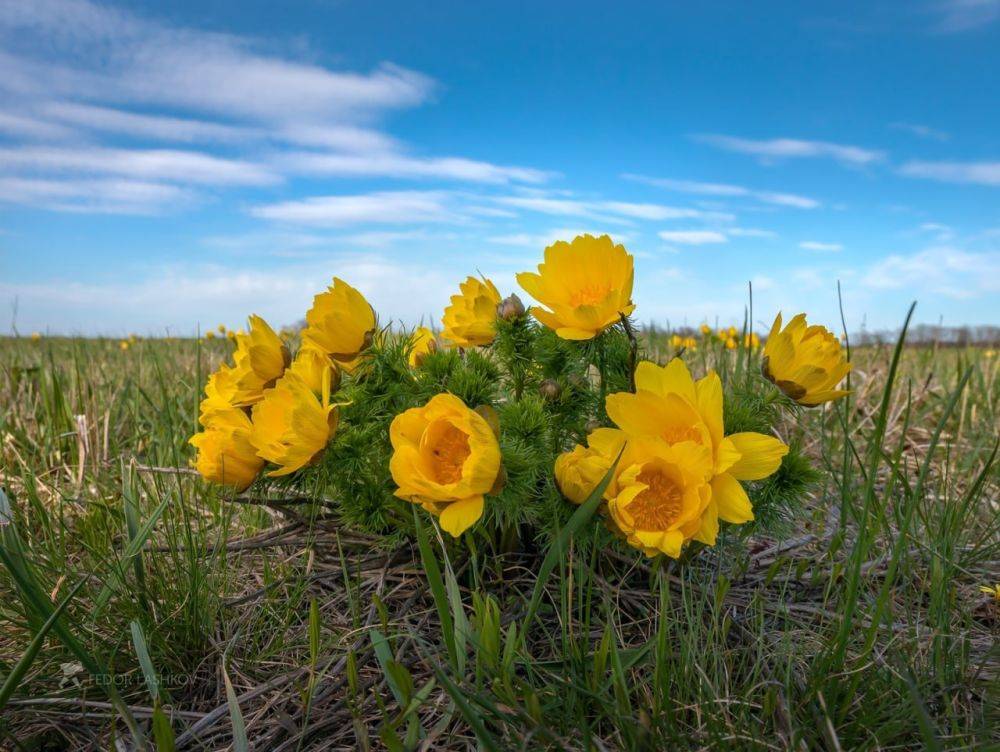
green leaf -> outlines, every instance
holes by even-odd
[[[226,659],[222,663],[222,669],[228,707],[232,726],[233,744],[235,752],[249,752],[249,746],[244,719],[239,706],[239,702],[226,668]]]

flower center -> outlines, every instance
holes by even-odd
[[[439,433],[431,448],[431,462],[435,479],[438,483],[445,484],[455,483],[461,479],[464,462],[471,453],[468,435],[449,423]]]
[[[661,473],[654,470],[641,472],[638,477],[638,481],[648,486],[627,507],[628,513],[634,518],[636,528],[644,530],[664,530],[679,517],[682,506],[682,492],[675,482]]]
[[[590,306],[595,305],[603,301],[609,293],[609,288],[605,286],[595,285],[589,285],[574,290],[570,296],[570,303],[571,307]]]

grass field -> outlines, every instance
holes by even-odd
[[[781,436],[800,439],[819,474],[804,508],[776,537],[729,538],[682,565],[648,560],[627,548],[602,550],[573,542],[549,576],[537,609],[528,607],[545,552],[529,546],[501,555],[449,542],[445,550],[429,522],[423,539],[389,549],[339,524],[323,498],[233,496],[203,483],[188,467],[203,376],[229,352],[226,341],[140,340],[123,349],[118,340],[0,339],[0,476],[4,572],[0,577],[0,677],[13,692],[0,713],[0,749],[37,750],[137,748],[221,750],[485,749],[997,749],[1000,603],[979,588],[1000,582],[1000,511],[996,457],[1000,381],[993,351],[974,348],[905,347],[895,367],[893,345],[855,349],[851,397],[786,422]],[[696,374],[730,354],[694,352],[685,356]],[[32,638],[69,595],[73,597],[44,640]]]

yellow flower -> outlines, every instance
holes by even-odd
[[[37,341],[41,340],[42,336],[41,333],[36,331],[31,334],[31,337],[32,341]]]
[[[636,393],[615,393],[606,398],[607,415],[630,438],[656,438],[669,445],[690,442],[706,448],[711,458],[707,480],[711,482],[713,510],[721,520],[732,523],[742,523],[754,519],[751,504],[739,481],[761,480],[777,470],[789,448],[776,438],[753,432],[745,432],[724,436],[722,384],[714,370],[695,383],[683,361],[675,358],[665,368],[646,361],[639,364],[635,373]]]
[[[225,334],[227,330],[225,324],[218,324],[217,329],[218,333],[223,334]]]
[[[258,456],[249,439],[251,428],[250,420],[241,408],[227,407],[202,418],[205,430],[195,435],[188,441],[199,450],[194,465],[201,476],[205,479],[243,491],[252,483],[264,463]]]
[[[582,504],[605,475],[616,457],[625,439],[624,434],[617,429],[599,428],[591,432],[587,440],[589,446],[578,445],[571,451],[563,453],[555,460],[554,472],[558,486],[565,497],[575,504]]]
[[[390,463],[390,470],[397,487],[396,496],[419,505],[432,514],[439,515],[442,529],[456,537],[481,518],[484,507],[484,495],[493,489],[499,475],[501,458],[498,440],[493,428],[481,414],[470,409],[456,396],[447,393],[434,396],[424,406],[410,409],[395,417],[390,428],[390,438],[394,451]]]
[[[412,334],[409,340],[409,349],[408,362],[411,368],[416,368],[420,366],[427,354],[434,352],[437,348],[436,337],[432,330],[426,327],[418,327]]]
[[[709,447],[688,441],[670,445],[660,440],[631,439],[607,495],[609,518],[630,544],[652,557],[660,553],[678,559],[684,545],[692,539],[714,546],[718,529],[719,515],[707,477],[711,475],[712,459]]]
[[[703,336],[710,336],[712,333],[712,328],[708,324],[704,323],[700,327],[700,331]]]
[[[501,303],[501,298],[493,282],[488,279],[481,280],[470,276],[460,285],[460,294],[451,296],[449,306],[445,309],[442,322],[443,326],[442,337],[458,347],[486,346],[493,342],[496,330],[497,306]]]
[[[339,278],[334,278],[332,286],[326,291],[315,296],[313,304],[306,315],[307,326],[302,334],[303,341],[311,342],[336,360],[345,371],[352,373],[359,363],[361,352],[370,346],[377,324],[374,310],[360,292]]]
[[[305,384],[318,396],[322,399],[324,393],[331,394],[339,388],[341,378],[339,368],[333,360],[323,351],[314,345],[307,342],[300,348],[290,366],[288,371],[298,375]]]
[[[813,406],[845,396],[849,391],[835,389],[851,369],[851,365],[847,362],[838,339],[824,327],[816,325],[808,326],[805,313],[795,316],[782,331],[782,315],[778,313],[764,347],[762,369],[765,376],[774,383],[788,396],[802,405]]]
[[[738,329],[734,326],[730,326],[727,331],[728,337],[731,338],[735,338],[738,333]]]
[[[207,340],[213,340],[215,337],[216,333],[212,330],[207,330],[204,337]]]
[[[232,404],[236,406],[250,406],[261,400],[265,389],[270,388],[282,374],[291,361],[288,349],[264,319],[253,314],[249,319],[249,334],[238,334],[236,339],[237,345],[234,355],[235,364],[230,373],[232,380]]]
[[[671,338],[671,344],[674,349],[678,348],[684,345],[684,338],[678,334],[674,334]]]
[[[751,333],[744,336],[743,343],[744,348],[757,349],[760,345],[760,341],[759,336],[755,333]]]
[[[204,425],[214,413],[227,411],[235,406],[237,395],[237,389],[232,367],[223,364],[206,380],[205,397],[200,404],[200,419]]]
[[[318,459],[336,430],[339,418],[337,406],[330,403],[330,388],[333,371],[332,367],[324,369],[321,394],[317,395],[299,373],[288,370],[252,409],[252,427],[250,441],[256,449],[259,457],[278,466],[269,476],[287,475]]]
[[[545,249],[544,263],[538,265],[538,273],[524,272],[517,275],[518,283],[536,300],[547,308],[536,306],[529,309],[536,319],[556,332],[559,337],[572,340],[588,340],[619,321],[622,314],[630,316],[635,307],[631,300],[633,283],[633,258],[622,245],[615,245],[609,236],[580,235],[570,243],[559,241]]]
[[[121,340],[119,344],[120,350],[124,351],[129,349],[130,345],[129,341],[125,340]]]
[[[730,336],[725,341],[725,345],[726,349],[736,349],[737,345],[736,339]]]
[[[992,596],[1000,604],[1000,583],[993,586],[980,586],[980,591],[985,594]]]

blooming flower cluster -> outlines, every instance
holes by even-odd
[[[209,376],[200,410],[201,431],[189,440],[197,450],[195,466],[204,478],[242,492],[260,477],[294,476],[323,461],[331,469],[326,481],[341,489],[344,516],[353,519],[353,503],[382,528],[406,519],[392,509],[401,499],[435,516],[443,530],[456,537],[480,524],[493,505],[519,520],[534,520],[554,483],[565,500],[580,505],[607,479],[599,508],[609,529],[646,555],[679,556],[692,541],[714,546],[722,522],[743,525],[756,517],[748,486],[774,475],[790,450],[766,420],[758,426],[768,431],[726,431],[724,380],[712,369],[696,380],[680,356],[662,365],[642,355],[632,324],[633,256],[607,236],[582,236],[548,246],[536,271],[517,274],[518,284],[537,303],[527,308],[515,294],[504,298],[491,280],[468,276],[443,312],[440,334],[425,326],[402,334],[378,327],[375,311],[361,293],[339,278],[313,300],[292,358],[289,343],[258,316],[250,317],[246,332],[227,333],[235,346],[232,358]],[[758,388],[811,407],[847,394],[837,386],[849,370],[837,339],[821,326],[807,326],[804,315],[795,316],[783,330],[780,313],[761,351],[757,334],[701,325],[701,339],[677,333],[670,341],[675,356],[694,351],[743,347],[762,361]]]

